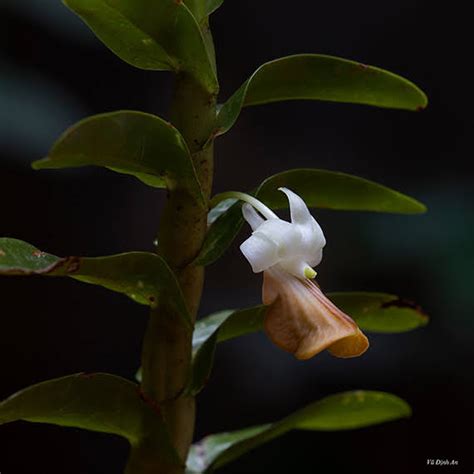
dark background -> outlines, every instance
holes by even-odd
[[[280,472],[343,473],[359,470],[368,473],[472,472],[472,294],[474,201],[466,127],[465,87],[468,79],[461,64],[460,13],[430,1],[296,2],[228,0],[212,17],[223,99],[229,96],[261,62],[292,53],[315,52],[337,55],[380,66],[410,78],[427,92],[431,103],[422,114],[349,105],[308,102],[283,103],[246,109],[232,132],[218,140],[215,191],[251,189],[268,175],[294,167],[319,167],[344,171],[376,180],[419,198],[430,207],[426,216],[407,216],[315,211],[329,241],[318,274],[325,290],[363,290],[391,292],[419,302],[432,319],[428,327],[400,335],[371,336],[371,351],[359,359],[339,360],[325,354],[301,363],[273,347],[261,333],[220,345],[212,380],[198,400],[197,439],[207,434],[275,420],[312,401],[335,392],[359,388],[392,391],[408,401],[415,412],[411,419],[356,431],[337,433],[293,432],[250,453],[221,471],[228,474]],[[0,235],[20,238],[56,255],[102,255],[131,250],[151,250],[163,202],[163,192],[147,188],[132,178],[97,169],[32,172],[28,163],[45,155],[53,140],[68,126],[87,115],[120,109],[138,109],[165,115],[173,82],[170,74],[134,70],[110,53],[77,18],[56,0],[0,0]],[[105,371],[132,378],[136,368],[148,312],[121,295],[66,279],[30,278],[1,279],[0,399],[32,383],[80,371]],[[0,473],[5,474],[40,473],[119,474],[126,460],[126,442],[110,436],[44,425],[17,423],[0,427]],[[260,276],[253,275],[235,244],[222,260],[209,268],[201,315],[223,308],[244,307],[260,301]],[[459,467],[425,467],[427,459],[455,459]]]

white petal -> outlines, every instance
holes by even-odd
[[[279,260],[278,253],[278,246],[264,235],[258,234],[254,234],[241,244],[240,249],[251,265],[253,272],[258,273],[267,269],[276,264]]]
[[[309,264],[311,266],[315,266],[319,264],[322,258],[322,248],[325,246],[326,242],[324,235],[318,223],[312,218],[311,222],[305,225],[297,225],[302,235],[302,248],[304,248],[303,254],[305,259]]]
[[[289,203],[291,219],[291,222],[295,224],[308,224],[313,219],[306,204],[301,197],[292,191],[286,188],[282,187],[278,189],[287,195]]]
[[[301,234],[302,240],[299,248],[299,252],[304,258],[304,260],[308,262],[309,266],[316,266],[321,262],[322,256],[322,248],[327,244],[321,228],[309,211],[305,203],[297,194],[286,188],[279,189],[287,195],[289,201],[292,224],[298,228]]]
[[[242,207],[242,213],[244,218],[251,227],[253,231],[254,231],[265,221],[252,206],[246,203]]]
[[[307,261],[308,265],[308,266],[313,267],[317,266],[321,262],[323,254],[323,252],[322,248],[318,248],[320,249],[315,250]]]
[[[323,232],[320,226],[316,220],[311,216],[311,221],[304,225],[299,226],[303,235],[303,240],[310,242],[312,246],[316,246],[321,248],[325,246],[326,242]]]
[[[274,242],[278,249],[278,255],[282,258],[286,258],[296,254],[300,254],[303,249],[301,247],[301,234],[297,228],[291,223],[278,219],[269,219],[262,224],[253,234],[263,235],[268,239]]]

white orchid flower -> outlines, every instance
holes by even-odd
[[[265,318],[265,330],[269,337],[277,346],[295,355],[299,359],[309,359],[326,348],[334,356],[346,358],[358,356],[367,350],[369,344],[366,337],[351,318],[335,306],[322,292],[312,279],[317,275],[313,268],[322,261],[322,250],[326,243],[325,237],[319,225],[310,213],[304,201],[289,189],[279,188],[287,197],[289,202],[291,222],[284,221],[260,201],[250,196],[239,193],[239,197],[246,202],[242,209],[244,218],[250,224],[253,234],[241,244],[240,248],[255,273],[264,272],[263,295],[263,303],[268,306]]]

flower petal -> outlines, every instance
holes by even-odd
[[[311,253],[313,254],[309,257],[307,262],[310,267],[314,267],[318,265],[321,261],[323,256],[323,252],[322,248],[317,248]]]
[[[361,355],[368,347],[368,340],[361,332],[355,322],[328,300],[314,282],[294,277],[277,268],[273,268],[264,272],[263,303],[270,306],[266,312],[265,323],[265,330],[270,339],[280,348],[293,354],[299,359],[309,359],[323,350],[328,348],[335,357],[353,357]]]
[[[269,219],[262,223],[254,232],[254,234],[265,235],[265,237],[274,242],[278,247],[280,256],[284,258],[287,254],[289,256],[300,253],[303,249],[301,247],[301,233],[290,223],[280,219]]]
[[[277,263],[279,259],[278,252],[278,246],[270,239],[263,234],[258,234],[254,233],[240,245],[240,249],[250,264],[254,273],[258,273],[267,269]]]
[[[290,210],[291,222],[295,224],[300,224],[302,225],[309,224],[313,219],[306,204],[301,197],[289,189],[284,187],[280,187],[279,190],[283,192],[287,196],[289,203]]]
[[[246,203],[242,206],[242,213],[244,218],[251,227],[254,232],[265,220],[252,206]]]
[[[303,199],[292,191],[286,188],[278,188],[287,195],[290,207],[291,220],[294,228],[298,230],[301,236],[301,241],[299,251],[301,255],[304,255],[304,260],[308,262],[309,266],[316,266],[321,262],[322,256],[322,248],[326,245],[326,241],[322,229],[314,218],[310,213]]]

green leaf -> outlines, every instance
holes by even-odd
[[[305,430],[314,430],[331,431],[357,429],[405,417],[411,416],[411,409],[405,401],[392,394],[382,392],[357,390],[333,395],[325,398],[293,414],[287,419],[293,427]]]
[[[16,239],[8,238],[0,238],[0,274],[5,275],[29,275],[47,273],[54,270],[61,260],[59,257],[40,251],[35,247],[25,242]]]
[[[372,391],[352,391],[329,396],[302,409],[278,422],[237,431],[209,436],[192,446],[187,463],[189,473],[198,473],[209,472],[232,461],[258,446],[286,433],[293,429],[297,429],[317,431],[331,431],[361,428],[411,416],[411,410],[407,403],[398,397],[388,393]]]
[[[341,309],[352,317],[363,330],[376,333],[397,333],[406,332],[424,326],[428,323],[428,317],[418,305],[393,295],[381,293],[353,292],[336,292],[328,294],[329,298]]]
[[[198,23],[189,9],[183,1],[163,0],[152,2],[148,0],[64,0],[65,4],[86,22],[102,42],[124,61],[138,68],[150,70],[159,70],[186,71],[198,79],[207,90],[214,93],[217,89],[217,77]]]
[[[413,110],[419,110],[427,106],[427,98],[419,88],[409,81],[385,70],[341,58],[314,54],[302,54],[282,58],[263,64],[223,105],[219,113],[217,127],[214,135],[219,135],[228,131],[235,123],[241,111],[242,107],[286,100],[304,99],[363,104],[380,107]]]
[[[221,6],[224,0],[184,0],[189,9],[193,14],[199,25],[204,21],[206,21],[208,16],[211,14]]]
[[[222,5],[224,0],[205,0],[206,6],[206,10],[208,15],[213,13],[214,12]]]
[[[200,186],[187,145],[178,130],[169,123],[156,116],[136,111],[119,111],[94,116],[84,119],[66,130],[50,150],[48,157],[33,163],[34,169],[53,169],[79,167],[90,165],[103,166],[118,172],[133,175],[145,183],[153,187],[174,189],[178,187],[186,189],[204,205],[204,200]]]
[[[331,292],[326,294],[331,301],[354,320],[362,330],[375,333],[396,333],[405,332],[425,326],[428,322],[428,317],[419,306],[391,294],[371,292]],[[212,336],[216,334],[218,343],[262,330],[266,307],[262,304],[249,308],[237,310],[226,310],[214,313],[201,319],[196,323],[193,338],[193,353],[197,354],[209,341]]]
[[[209,227],[204,241],[200,251],[195,260],[195,264],[206,266],[218,260],[231,244],[241,229],[244,222],[241,209],[241,203],[237,202],[226,211],[221,212],[215,208],[211,209],[208,216],[208,222],[211,215],[216,216],[221,213]]]
[[[61,426],[81,428],[93,431],[115,434],[128,439],[131,444],[137,444],[144,434],[145,419],[154,420],[154,429],[163,430],[161,417],[152,410],[150,406],[143,402],[139,394],[139,388],[136,384],[117,376],[101,373],[92,374],[76,374],[51,380],[34,385],[18,392],[0,403],[0,425],[20,420],[32,422],[53,424]]]
[[[83,282],[99,285],[111,290],[124,294],[141,304],[156,306],[159,301],[169,304],[178,312],[187,324],[191,324],[191,320],[178,282],[174,274],[163,259],[157,255],[145,252],[133,252],[101,257],[88,258],[84,257],[70,257],[62,258],[42,252],[35,247],[27,243],[16,239],[6,238],[0,238],[0,275],[31,275],[68,276]]]
[[[294,169],[277,174],[268,178],[258,187],[255,196],[272,209],[283,209],[288,207],[288,201],[284,194],[278,191],[278,187],[287,187],[301,196],[309,207],[315,207],[336,210],[368,211],[409,214],[418,214],[426,211],[426,207],[417,200],[384,186],[362,178],[343,173],[317,169]],[[214,197],[212,201],[218,205],[210,211],[211,223],[204,244],[196,260],[196,264],[207,265],[214,262],[224,253],[238,233],[244,221],[240,211],[241,203],[226,199],[226,193]]]
[[[217,342],[221,342],[230,339],[246,334],[260,330],[262,326],[265,306],[259,306],[257,307],[241,310],[231,310],[223,311],[207,316],[196,323],[193,335],[193,364],[192,377],[188,389],[189,394],[196,395],[205,386],[210,376],[213,364],[215,350]]]
[[[127,439],[132,446],[132,452],[145,448],[159,454],[162,463],[166,466],[181,464],[181,461],[170,440],[167,428],[159,411],[152,402],[148,403],[140,391],[139,386],[123,378],[103,373],[80,373],[43,382],[22,390],[0,403],[0,425],[21,420],[31,422],[53,424],[65,427],[71,427],[118,435]]]
[[[94,431],[112,433],[124,437],[133,443],[137,442],[141,435],[142,416],[148,412],[148,408],[140,399],[136,385],[122,378],[107,374],[97,374],[76,374],[40,383],[27,388],[18,392],[0,404],[0,424],[21,420],[82,428]]]
[[[418,214],[426,211],[426,207],[418,201],[399,192],[369,180],[344,173],[317,169],[294,169],[277,174],[267,179],[262,183],[257,192],[257,197],[270,207],[276,209],[288,209],[288,200],[282,192],[278,191],[279,187],[285,186],[291,189],[302,197],[309,207],[314,207],[338,210],[367,211],[408,214]]]
[[[188,391],[195,396],[206,385],[211,373],[217,343],[232,339],[262,330],[266,306],[261,305],[241,310],[227,310],[214,313],[196,322],[193,338],[193,374]],[[362,330],[375,333],[398,333],[405,332],[427,325],[428,317],[422,312],[421,308],[412,303],[393,295],[382,293],[356,292],[335,292],[327,295],[338,307],[353,318]]]

